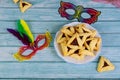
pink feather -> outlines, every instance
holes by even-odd
[[[120,0],[93,0],[91,1],[99,2],[107,4],[111,4],[119,8],[120,8]]]

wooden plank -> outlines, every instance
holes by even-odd
[[[20,41],[18,40],[13,36],[6,31],[6,28],[11,28],[15,29],[15,21],[21,18],[28,20],[30,25],[31,25],[31,29],[35,36],[39,33],[44,33],[47,29],[51,32],[54,38],[56,32],[61,28],[59,27],[66,23],[73,22],[60,17],[58,13],[58,9],[60,0],[50,0],[52,1],[46,0],[27,0],[33,4],[32,8],[27,11],[26,13],[22,14],[19,10],[18,6],[15,4],[13,4],[12,0],[0,0],[0,51],[1,54],[0,59],[0,78],[20,78],[18,79],[27,78],[120,78],[119,74],[120,72],[120,67],[119,69],[120,64],[120,60],[119,59],[120,55],[119,50],[120,52],[120,43],[119,45],[120,37],[120,30],[119,26],[120,16],[119,17],[120,10],[116,8],[109,4],[109,5],[92,2],[91,0],[86,0],[88,1],[82,0],[62,0],[64,1],[68,1],[78,5],[78,4],[82,4],[86,7],[92,7],[101,11],[103,12],[99,18],[99,22],[92,24],[101,34],[103,39],[103,46],[102,51],[100,55],[102,55],[106,57],[111,60],[116,67],[117,68],[113,71],[103,73],[99,73],[96,71],[96,67],[98,59],[98,58],[94,60],[94,62],[88,64],[82,65],[76,65],[65,63],[62,59],[58,57],[53,47],[53,41],[50,46],[50,47],[38,52],[30,61],[26,61],[22,63],[17,62],[12,56],[12,54],[16,52],[18,48],[22,45]],[[75,21],[77,20],[72,20]],[[90,79],[93,80],[95,79]]]
[[[59,12],[58,14],[58,10],[57,8],[53,9],[55,8],[51,9],[52,8],[46,9],[38,9],[40,8],[34,9],[30,9],[26,12],[24,14],[20,12],[18,8],[13,9],[5,8],[7,9],[0,8],[0,15],[1,13],[0,18],[0,20],[17,20],[21,18],[22,18],[26,20],[41,21],[67,21],[66,18],[64,18],[60,17]],[[98,10],[102,12],[100,16],[99,15],[99,20],[97,21],[114,21],[114,20],[116,21],[120,20],[119,12],[120,14],[120,9],[114,8],[116,9],[110,8],[105,8],[107,9],[103,8],[95,8]],[[78,20],[74,20],[72,21],[76,21]],[[14,12],[14,16],[13,14]]]
[[[30,22],[32,21],[28,22],[30,21],[26,22],[28,23],[30,28],[33,33],[45,33],[47,30],[52,33],[56,33],[61,27],[63,25],[68,23],[70,22]],[[0,28],[0,33],[8,33],[6,29],[9,28],[16,29],[17,27],[16,23],[17,24],[18,23],[14,22],[0,21],[0,26],[1,30]],[[8,25],[9,25],[9,26],[8,27]]]
[[[102,73],[98,73],[96,70],[96,65],[98,64],[94,63],[87,64],[81,65],[76,65],[65,63],[4,63],[0,64],[0,69],[1,69],[0,73],[0,77],[3,78],[87,78],[85,77],[90,78],[120,78],[119,73],[120,69],[119,67],[120,63],[114,63],[114,64],[116,67],[117,68],[113,71]]]
[[[37,22],[31,21],[33,22],[29,21],[28,22],[28,23],[33,33],[43,33],[47,30],[51,32],[51,33],[55,33],[65,24],[71,23],[69,21],[59,22]],[[120,22],[97,22],[91,25],[98,30],[100,34],[101,33],[120,33]],[[17,27],[16,22],[12,22],[11,20],[11,22],[7,21],[0,21],[0,33],[8,33],[6,29],[9,28],[15,29]]]
[[[64,62],[63,59],[60,58],[57,54],[54,48],[55,47],[49,47],[45,49],[37,52],[37,54],[30,60],[27,62],[44,62],[42,61],[51,62],[62,62],[60,61]],[[116,62],[120,62],[120,58],[119,60],[120,56],[120,52],[119,54],[120,47],[102,47],[102,49],[100,53],[100,56],[104,56],[111,60],[111,61]],[[11,56],[18,51],[19,47],[0,47],[0,55],[1,53],[0,57],[0,61],[1,63],[4,62],[2,63],[6,62],[10,62],[14,61],[18,62]],[[98,57],[99,58],[98,56],[94,61],[98,61]]]
[[[38,7],[42,7],[47,8],[51,7],[52,8],[59,7],[60,1],[60,0],[50,0],[52,1],[46,0],[26,0],[29,2],[33,4],[33,8]],[[106,4],[97,3],[90,0],[62,0],[63,1],[70,2],[77,5],[82,5],[86,7],[115,7],[109,4],[106,5]],[[0,7],[6,8],[4,7],[14,8],[15,7],[16,9],[17,5],[16,5],[11,1],[13,0],[1,0],[0,3]]]
[[[79,80],[77,79],[82,80],[102,80],[100,79],[104,80],[102,79],[107,80],[119,80],[119,78],[0,78],[2,80],[7,80],[5,79],[14,80]]]
[[[0,42],[1,42],[0,46],[12,46],[10,47],[15,46],[22,46],[23,44],[15,37],[11,34],[0,34]],[[105,33],[101,34],[103,42],[103,46],[120,46],[120,44],[118,44],[120,40],[120,34],[103,34]],[[55,34],[52,34],[53,40],[50,45],[51,46],[53,46],[53,43]],[[38,34],[33,34],[35,35],[35,39]],[[42,40],[42,42],[43,42],[43,41]]]

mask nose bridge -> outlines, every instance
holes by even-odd
[[[30,45],[29,45],[31,49],[36,50],[36,49],[38,46],[37,47],[35,40],[32,44],[31,42]]]
[[[78,19],[83,11],[84,8],[80,5],[76,7],[74,17]]]

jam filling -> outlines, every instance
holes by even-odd
[[[22,3],[22,5],[24,8],[27,4],[26,3]]]
[[[77,50],[73,53],[78,54],[79,52],[79,50]]]
[[[109,66],[105,61],[103,67]]]
[[[67,47],[68,51],[69,52],[71,48],[69,47]]]
[[[78,45],[78,42],[76,38],[75,38],[71,44],[72,45]]]

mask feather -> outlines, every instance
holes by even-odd
[[[23,20],[21,19],[18,23],[18,30],[21,36],[24,36],[21,34],[24,34],[28,36],[29,40],[31,43],[34,42],[34,38],[32,33],[29,28],[28,24]]]
[[[7,29],[7,31],[14,35],[16,37],[25,45],[29,45],[30,44],[29,39],[25,34],[21,34],[24,36],[21,36],[19,32],[15,30],[11,29]]]

